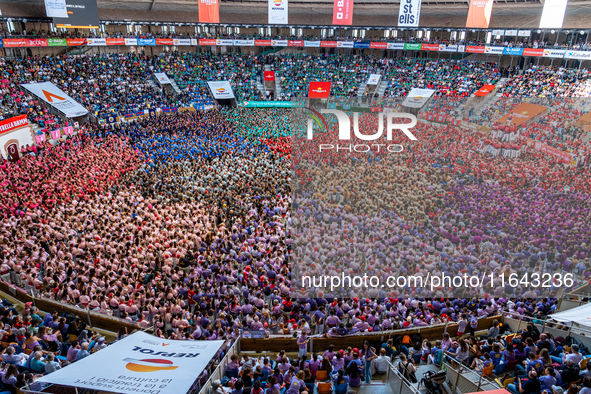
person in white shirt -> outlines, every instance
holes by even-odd
[[[61,369],[61,364],[57,361],[55,360],[55,356],[53,353],[49,353],[46,358],[45,371],[46,373],[50,373],[55,371]]]
[[[579,351],[579,346],[575,344],[573,344],[571,348],[571,353],[569,354],[565,354],[563,357],[563,362],[565,363],[571,359],[574,363],[576,365],[580,363],[582,359],[582,355]]]
[[[18,366],[24,366],[28,357],[25,353],[18,354],[15,354],[15,348],[12,346],[8,346],[5,350],[4,354],[2,354],[2,358],[4,362]]]
[[[383,374],[387,372],[389,367],[389,359],[386,355],[386,350],[387,349],[383,348],[380,351],[380,355],[374,360],[376,370],[375,374]]]

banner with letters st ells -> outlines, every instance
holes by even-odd
[[[420,12],[421,4],[421,0],[401,0],[399,12],[398,26],[409,27],[418,27],[419,25]]]
[[[199,23],[219,23],[219,0],[199,0],[199,5],[198,9],[199,15]]]
[[[353,11],[353,6],[354,0],[334,0],[333,15],[333,25],[352,25]]]
[[[467,28],[488,28],[492,11],[494,0],[470,0],[470,4],[468,14],[466,25]]]

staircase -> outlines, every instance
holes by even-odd
[[[148,78],[146,81],[149,86],[155,90],[155,91],[160,92],[162,91],[162,89],[158,83],[157,83],[153,77],[152,78]]]
[[[169,78],[171,82],[171,86],[173,90],[177,95],[182,93],[181,92],[181,91],[175,80],[173,78]]]
[[[282,90],[279,76],[276,73],[275,75],[275,99],[278,100],[281,95],[281,92]]]
[[[384,79],[382,78],[379,83],[378,87],[376,88],[377,96],[379,97],[383,97],[386,90],[388,86],[388,82]]]
[[[485,109],[491,106],[502,97],[502,93],[500,93],[500,89],[504,84],[507,78],[502,78],[495,84],[497,93],[493,95],[489,95],[484,97],[485,100],[481,103],[479,107],[474,110],[473,114],[473,118],[478,118],[482,113]],[[467,105],[462,115],[468,118],[470,105]],[[471,97],[475,97],[473,93]]]
[[[364,82],[359,85],[359,86],[357,94],[358,97],[362,97],[365,91],[366,85],[367,85],[366,82]]]

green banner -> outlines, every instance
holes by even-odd
[[[421,50],[422,46],[422,44],[418,43],[405,43],[404,46],[404,50]]]
[[[66,39],[54,38],[49,38],[48,40],[47,38],[48,44],[48,46],[67,46],[67,41]]]
[[[242,103],[242,107],[247,108],[263,107],[266,108],[274,107],[283,108],[300,108],[304,106],[303,102],[279,101],[245,101]]]

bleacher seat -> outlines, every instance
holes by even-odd
[[[318,394],[328,394],[332,392],[332,383],[328,382],[320,382],[322,383],[318,383]]]
[[[316,379],[320,381],[324,381],[328,380],[328,372],[324,370],[318,370],[316,373]]]

